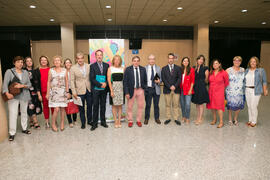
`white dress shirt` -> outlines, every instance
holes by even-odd
[[[85,78],[86,74],[86,67],[85,62],[83,66],[80,66],[78,63],[79,68]]]
[[[170,71],[171,72],[173,68],[174,70],[174,64],[170,64],[172,65],[168,64]]]
[[[136,88],[136,80],[137,82],[136,75],[136,68],[137,67],[133,66],[134,72],[134,79],[135,81],[134,88]],[[140,70],[139,65],[137,68],[139,80],[139,89],[141,87],[140,76]]]
[[[148,74],[147,79],[147,85],[148,87],[152,87],[152,82],[151,78],[152,74],[152,68],[151,67],[153,66],[150,65],[148,65],[147,74]],[[156,74],[156,70],[155,65],[153,65],[154,74],[154,78]]]

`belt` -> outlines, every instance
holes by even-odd
[[[246,86],[246,88],[250,88],[254,89],[256,87],[252,86]]]

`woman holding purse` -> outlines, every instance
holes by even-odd
[[[64,64],[65,68],[66,68],[68,80],[69,93],[71,96],[72,92],[70,85],[71,83],[70,70],[72,65],[72,61],[71,60],[67,58],[66,60],[65,58]],[[72,128],[73,128],[73,124],[74,123],[74,125],[76,124],[77,114],[78,113],[69,114],[67,113],[67,109],[66,112],[67,116],[66,114],[69,123],[69,127]],[[72,117],[73,118],[73,122],[72,124]],[[77,109],[76,111],[78,110],[78,106],[76,109]],[[77,106],[76,104],[75,106]]]
[[[256,56],[252,57],[251,58],[248,63],[248,67],[245,72],[245,77],[244,81],[245,85],[245,93],[248,109],[249,120],[247,124],[250,127],[255,127],[257,123],[258,110],[258,106],[261,95],[262,93],[265,97],[266,96],[268,95],[267,82],[266,74],[264,69],[260,66],[259,60]]]
[[[28,120],[27,113],[28,101],[31,100],[30,94],[28,88],[31,87],[31,84],[28,73],[27,71],[22,69],[24,64],[24,60],[22,56],[17,56],[13,59],[13,63],[15,67],[10,69],[5,72],[2,93],[5,94],[8,100],[9,120],[9,141],[13,141],[15,137],[17,127],[18,109],[18,108],[20,104],[21,120],[22,132],[26,134],[31,134],[31,133],[27,128],[27,118]],[[9,88],[10,82],[14,82],[14,79],[16,79],[16,85],[12,88],[16,88],[20,89],[20,93],[16,95],[12,95]]]

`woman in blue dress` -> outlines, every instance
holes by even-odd
[[[229,75],[229,86],[227,86],[226,91],[227,108],[229,112],[229,124],[231,125],[235,124],[236,126],[238,123],[238,117],[240,110],[244,109],[245,102],[244,89],[244,84],[245,72],[244,68],[240,67],[240,66],[242,62],[242,58],[239,56],[237,56],[233,58],[233,66],[229,68],[226,70]],[[234,117],[232,121],[232,114],[234,111]]]

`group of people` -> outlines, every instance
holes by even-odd
[[[79,108],[82,129],[86,128],[86,118],[93,132],[98,126],[99,119],[101,126],[108,128],[105,116],[107,95],[109,91],[115,128],[121,128],[122,107],[127,99],[127,113],[128,127],[133,127],[133,107],[136,99],[137,106],[136,123],[138,127],[142,126],[143,111],[145,107],[144,120],[145,125],[149,123],[151,105],[153,101],[155,123],[161,124],[159,103],[161,91],[161,84],[164,84],[163,91],[165,102],[166,119],[163,124],[167,125],[172,121],[179,125],[190,122],[190,112],[191,102],[196,103],[197,115],[195,125],[203,123],[204,105],[212,110],[213,118],[212,125],[217,124],[217,113],[219,118],[218,128],[224,127],[223,114],[227,105],[229,116],[229,125],[238,124],[238,115],[247,102],[249,118],[247,125],[253,127],[257,125],[258,105],[261,95],[268,95],[266,74],[257,57],[253,57],[249,60],[247,69],[240,67],[242,59],[239,55],[233,58],[233,66],[226,70],[222,70],[222,65],[220,59],[213,59],[209,69],[205,64],[205,57],[201,55],[197,57],[196,65],[192,68],[190,58],[184,56],[179,67],[175,62],[175,56],[172,52],[168,54],[168,64],[162,68],[155,64],[155,56],[151,54],[148,58],[148,66],[140,66],[140,57],[135,55],[132,59],[132,65],[124,68],[121,56],[115,55],[111,61],[111,66],[103,61],[103,53],[100,49],[95,52],[96,62],[90,65],[85,63],[84,54],[80,52],[76,54],[76,64],[72,66],[72,60],[66,59],[62,63],[62,56],[53,56],[53,67],[50,66],[48,57],[42,55],[39,59],[39,67],[35,70],[32,58],[28,57],[24,58],[19,56],[15,57],[13,61],[15,67],[5,71],[2,93],[8,98],[9,120],[9,140],[13,142],[16,132],[18,110],[20,110],[22,130],[24,134],[32,134],[28,129],[28,116],[30,120],[30,127],[41,129],[36,116],[44,112],[45,128],[51,128],[54,132],[58,131],[57,117],[59,112],[61,119],[59,127],[62,132],[64,130],[65,110],[70,99],[81,100],[82,104]],[[9,84],[15,76],[21,81],[15,87],[21,89],[20,95],[13,96],[9,91]],[[70,126],[73,127],[77,119],[77,113],[66,115]],[[182,121],[180,120],[179,107],[181,105]],[[51,124],[49,120],[50,110],[52,115]],[[207,87],[209,83],[209,91]]]

